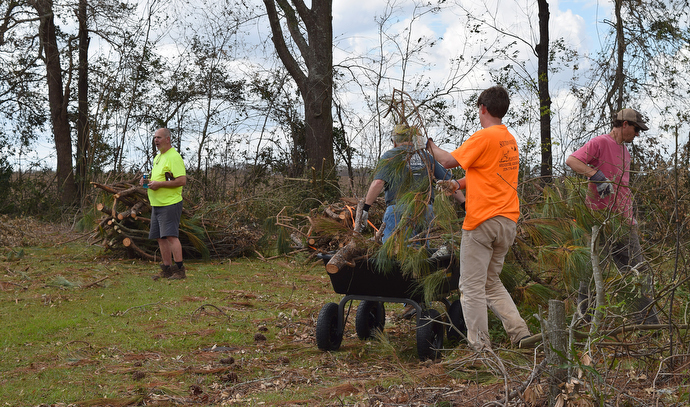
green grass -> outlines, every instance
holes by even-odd
[[[112,259],[104,256],[100,248],[74,243],[51,248],[27,248],[25,257],[19,261],[2,263],[4,288],[0,295],[2,349],[0,399],[7,405],[36,405],[40,403],[66,403],[89,399],[128,397],[135,393],[137,388],[157,387],[162,384],[186,395],[190,384],[216,381],[218,375],[185,373],[184,369],[221,367],[219,360],[232,354],[241,370],[241,381],[261,378],[267,362],[281,354],[317,353],[311,343],[305,342],[270,357],[275,341],[292,330],[308,337],[307,327],[300,321],[302,317],[311,318],[330,292],[323,270],[295,262],[262,262],[249,260],[201,263],[187,262],[188,279],[183,281],[154,281],[150,278],[157,270],[157,266],[148,262]],[[254,334],[259,333],[259,327],[265,327],[265,341],[255,341]],[[231,352],[208,352],[214,345],[232,348]],[[132,380],[135,369],[145,373],[144,379]],[[308,276],[309,288],[305,287],[303,276]],[[86,286],[102,278],[98,285]],[[297,287],[308,288],[297,293]]]
[[[503,379],[481,363],[473,363],[466,345],[445,351],[441,363],[418,362],[413,321],[400,320],[401,304],[386,303],[387,319],[384,333],[377,340],[359,341],[354,331],[357,302],[352,305],[341,348],[335,352],[322,352],[316,348],[314,334],[320,308],[328,302],[339,302],[343,296],[334,293],[322,262],[306,257],[283,257],[268,261],[241,258],[223,261],[186,261],[188,279],[180,281],[153,281],[150,277],[158,272],[157,264],[138,260],[116,258],[101,249],[78,240],[69,243],[24,248],[24,257],[0,256],[0,373],[0,404],[9,406],[68,405],[199,405],[352,405],[356,403],[421,404],[454,405],[468,398],[480,404],[502,391]],[[500,327],[492,331],[498,352],[509,362],[512,385],[528,374],[533,364],[531,351],[500,350],[506,343]]]
[[[355,380],[388,386],[414,382],[414,375],[391,374],[382,356],[413,369],[417,364],[413,324],[408,321],[392,323],[386,341],[360,342],[354,333],[354,303],[341,349],[337,352],[325,353],[317,349],[313,336],[318,313],[325,302],[339,302],[341,296],[334,294],[322,263],[302,257],[279,259],[267,262],[249,258],[210,262],[186,261],[188,279],[181,281],[153,281],[151,277],[159,270],[156,264],[137,260],[112,258],[97,247],[77,241],[62,245],[26,248],[23,259],[1,262],[3,289],[0,293],[0,344],[3,354],[0,364],[0,399],[5,405],[22,406],[63,403],[100,404],[106,399],[123,404],[142,397],[201,402],[205,395],[209,405],[233,398],[269,403],[329,399],[328,388]],[[379,362],[378,374],[362,374],[358,369]],[[234,364],[223,364],[220,359],[234,357]],[[201,393],[195,396],[190,386],[199,386]],[[338,395],[334,400],[346,400],[350,395]],[[393,313],[401,311],[401,307],[389,306]],[[213,347],[227,349],[221,352],[211,351]],[[265,340],[254,338],[262,334]]]

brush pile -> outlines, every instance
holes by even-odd
[[[138,178],[133,181],[126,181],[107,184],[92,182],[93,186],[105,193],[99,194],[99,200],[95,205],[96,212],[101,216],[89,240],[94,244],[98,244],[111,251],[123,251],[131,258],[140,258],[153,261],[160,261],[157,240],[148,238],[151,209],[146,190],[138,185]],[[208,206],[202,209],[185,201],[180,226],[180,238],[185,258],[228,258],[237,257],[253,251],[255,244],[263,234],[250,222],[244,222],[236,216],[230,216],[234,212],[228,208]]]
[[[293,230],[291,236],[296,247],[306,247],[316,252],[333,252],[345,247],[353,238],[353,230],[358,202],[357,198],[345,197],[338,202],[327,204],[311,211],[307,218],[308,223],[301,227],[295,227],[294,219],[284,217],[278,213],[276,225]],[[385,205],[383,198],[378,198],[375,204],[371,207],[370,211],[368,228],[362,232],[368,235],[377,232],[381,222]]]

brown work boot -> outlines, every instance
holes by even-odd
[[[186,269],[184,265],[180,268],[176,265],[178,264],[172,264],[174,265],[170,266],[171,274],[173,274],[168,277],[169,280],[178,280],[185,279],[186,277]]]
[[[171,266],[162,264],[160,264],[161,272],[160,270],[159,274],[155,275],[152,277],[155,282],[161,278],[169,278],[174,274],[171,270]]]

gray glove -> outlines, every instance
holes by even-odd
[[[427,145],[428,139],[427,137],[421,134],[418,134],[413,136],[413,143],[415,150],[425,149]]]
[[[355,232],[362,232],[363,230],[367,228],[367,221],[369,218],[369,212],[367,211],[362,211],[362,216],[358,217],[360,218],[355,219]]]
[[[598,194],[601,199],[613,193],[613,186],[610,180],[606,178],[602,171],[598,170],[594,175],[589,178],[589,181],[595,183]]]

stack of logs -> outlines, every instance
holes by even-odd
[[[361,209],[361,202],[352,197],[344,197],[338,202],[330,203],[321,208],[312,210],[307,217],[308,222],[306,226],[295,225],[295,218],[283,216],[283,211],[277,215],[276,220],[277,225],[293,231],[291,237],[295,248],[307,248],[316,252],[334,252],[344,247],[352,240],[354,224],[358,205]],[[379,198],[369,211],[369,228],[364,232],[368,235],[372,235],[377,231],[380,224],[385,206],[383,199]]]
[[[101,245],[107,249],[113,249],[121,245],[134,257],[141,257],[148,260],[155,260],[156,242],[148,239],[148,232],[150,224],[150,218],[140,215],[143,213],[150,214],[151,209],[148,200],[146,190],[139,186],[126,182],[120,182],[109,185],[92,182],[93,188],[98,188],[112,195],[113,201],[111,207],[101,202],[96,203],[96,210],[102,215],[91,239],[102,239]]]
[[[369,236],[378,234],[385,204],[382,198],[378,198],[376,203],[369,209],[368,227],[364,232],[366,236],[354,231],[355,219],[361,214],[363,201],[355,198],[342,198],[340,202],[333,203],[324,207],[321,213],[313,213],[309,217],[310,226],[306,236],[306,241],[309,248],[317,252],[329,252],[334,253],[326,268],[329,273],[337,273],[342,267],[354,265],[355,260],[365,255],[367,251],[365,241]],[[294,242],[299,242],[299,236],[294,232],[292,238]]]

